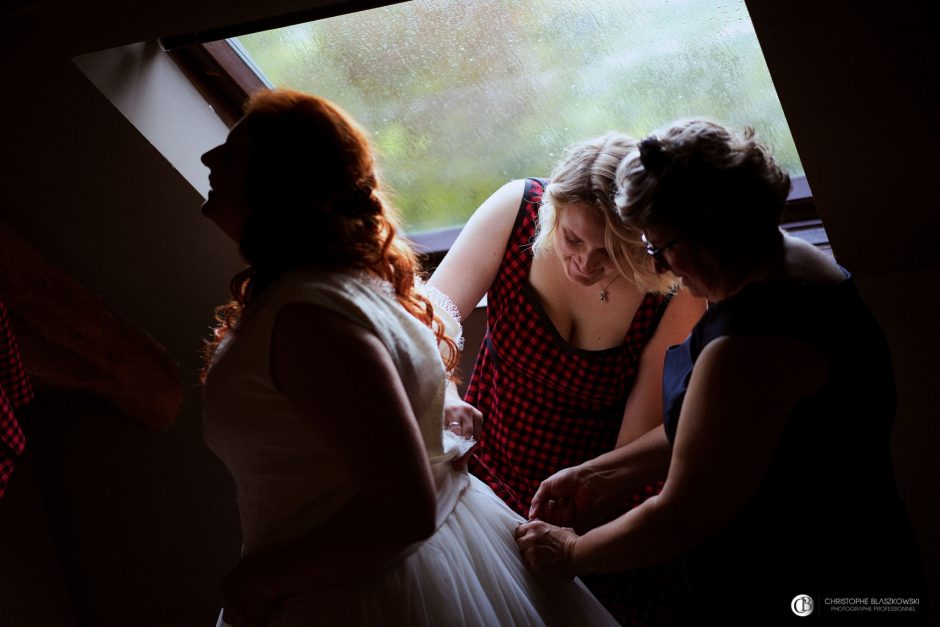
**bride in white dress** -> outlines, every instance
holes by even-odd
[[[473,442],[442,425],[446,369],[440,354],[456,356],[453,340],[443,333],[447,314],[434,308],[414,281],[415,256],[396,234],[394,218],[378,195],[372,155],[364,134],[342,110],[323,99],[284,90],[257,93],[224,144],[204,154],[212,189],[202,211],[237,243],[249,269],[232,280],[233,302],[219,310],[220,324],[205,382],[204,436],[234,476],[244,541],[243,556],[222,585],[224,609],[218,623],[240,626],[387,625],[418,626],[617,625],[578,580],[536,578],[524,568],[512,532],[523,521],[457,462]]]

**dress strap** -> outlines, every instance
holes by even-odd
[[[668,306],[675,297],[679,288],[675,287],[666,294],[658,294],[652,293],[648,294],[646,298],[657,304],[654,314],[649,323],[647,331],[647,338],[651,337],[656,331],[665,313]]]
[[[512,298],[512,294],[518,293],[528,276],[532,261],[532,244],[536,229],[539,208],[541,204],[544,187],[547,183],[546,179],[526,178],[524,190],[513,227],[510,233],[497,275],[487,295],[489,305],[498,307],[503,299]]]

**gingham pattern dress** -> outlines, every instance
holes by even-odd
[[[495,280],[488,294],[486,333],[464,399],[482,412],[484,419],[479,444],[468,465],[472,473],[490,486],[511,508],[526,517],[531,499],[542,481],[559,470],[587,461],[614,448],[628,397],[636,375],[642,350],[655,330],[666,304],[663,295],[648,294],[638,308],[622,345],[594,352],[570,346],[559,334],[539,302],[528,280],[533,257],[532,246],[545,180],[528,178],[519,212]],[[655,614],[671,614],[671,601],[656,602],[649,597],[656,594],[650,589],[640,590],[628,575],[617,574],[613,577],[582,579],[623,624],[671,623],[670,619],[646,619],[649,613],[638,606],[650,603],[661,606]],[[638,503],[659,489],[651,485],[633,500]]]
[[[31,400],[33,395],[31,386],[20,359],[20,354],[9,321],[5,305],[0,300],[0,498],[5,493],[5,489],[13,471],[15,458],[23,453],[25,446],[25,438],[19,424],[15,418],[14,411]]]

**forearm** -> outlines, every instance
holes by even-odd
[[[245,559],[249,564],[265,599],[271,601],[299,596],[379,574],[388,569],[401,552],[415,542],[425,539],[433,532],[434,525],[433,516],[408,514],[408,508],[392,508],[393,504],[376,502],[366,497],[357,497],[351,501],[325,524],[303,539],[272,551],[246,555]],[[393,515],[384,515],[392,510]]]
[[[674,511],[664,503],[661,496],[654,496],[624,515],[577,538],[571,554],[571,571],[577,575],[611,572],[650,566],[679,555],[696,542]]]
[[[596,477],[598,492],[617,497],[628,495],[637,489],[655,482],[664,480],[668,472],[672,449],[662,426],[658,426],[630,443],[582,464],[584,468]]]

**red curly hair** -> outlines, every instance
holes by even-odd
[[[363,269],[391,283],[400,304],[411,314],[434,331],[438,340],[447,346],[445,365],[452,372],[459,358],[455,342],[447,336],[428,299],[415,290],[415,273],[420,270],[414,251],[398,233],[398,216],[392,206],[383,199],[371,145],[364,130],[340,107],[322,98],[285,89],[259,91],[249,98],[241,124],[248,128],[250,152],[246,185],[250,210],[238,249],[248,266],[230,281],[232,300],[216,309],[217,329],[204,348],[207,367],[222,338],[236,327],[243,310],[286,272],[302,267],[330,270]]]

